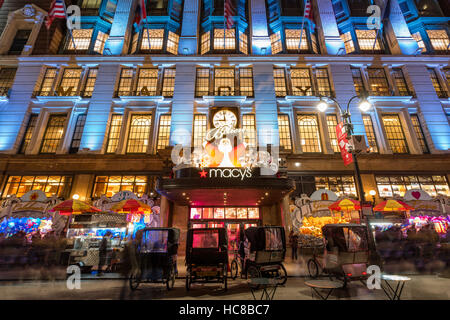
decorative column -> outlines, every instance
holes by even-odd
[[[431,81],[429,73],[425,65],[414,65],[410,64],[406,66],[409,77],[416,93],[417,99],[419,103],[418,113],[419,119],[422,125],[425,137],[427,141],[431,153],[439,153],[450,149],[450,127],[445,113]]]
[[[274,146],[279,146],[278,117],[278,110],[276,96],[274,87],[273,68],[273,64],[263,63],[261,64],[255,63],[253,67],[255,103],[256,123],[258,138],[258,142],[259,146],[267,146],[267,144],[271,144]]]
[[[109,54],[114,55],[119,55],[128,52],[128,45],[130,42],[130,31],[133,25],[132,20],[133,19],[137,1],[129,0],[118,0],[113,22],[110,33],[109,37],[105,45],[105,55]]]
[[[17,138],[24,135],[26,124],[25,120],[29,118],[26,117],[33,91],[42,69],[41,65],[34,66],[29,66],[19,65],[16,74],[14,83],[11,89],[11,94],[8,102],[0,104],[0,153],[15,154],[20,145],[21,141]]]
[[[170,145],[174,146],[179,144],[185,146],[190,146],[191,144],[193,121],[194,102],[196,69],[196,64],[184,64],[178,63],[176,66],[176,74],[172,107],[171,128]]]
[[[101,153],[106,134],[107,134],[106,130],[111,109],[111,102],[113,98],[116,80],[119,70],[119,65],[115,64],[110,65],[99,65],[98,75],[87,114],[86,121],[80,146],[80,152]],[[90,150],[83,151],[86,147]]]
[[[198,29],[199,19],[199,0],[185,0],[184,3],[182,22],[181,34],[179,42],[179,54],[190,55],[197,54],[198,44],[197,40],[199,36],[197,33],[199,28]]]
[[[341,52],[345,53],[345,47],[340,35],[336,20],[334,11],[331,0],[316,0],[319,20],[317,24],[319,28],[321,27],[323,34],[325,43],[326,53],[330,55],[334,55],[338,54],[339,50],[342,48]]]
[[[252,50],[252,54],[258,55],[262,55],[271,54],[271,42],[269,37],[268,30],[266,10],[266,2],[263,0],[250,0],[250,20],[251,28]]]

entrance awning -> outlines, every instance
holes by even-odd
[[[285,177],[267,176],[260,175],[258,169],[250,171],[246,171],[242,168],[208,168],[203,170],[195,168],[185,168],[177,171],[173,179],[159,179],[157,189],[158,193],[165,196],[170,200],[180,205],[203,206],[248,206],[271,205],[279,201],[295,189],[295,182],[291,179]]]

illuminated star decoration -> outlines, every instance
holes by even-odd
[[[208,172],[203,169],[202,171],[198,172],[200,174],[200,178],[207,178],[207,176]]]

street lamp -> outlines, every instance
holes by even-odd
[[[367,95],[365,93],[362,97],[354,96],[348,101],[346,109],[344,110],[336,99],[331,97],[326,97],[326,99],[320,98],[320,102],[316,105],[317,109],[321,112],[325,112],[328,108],[330,104],[325,100],[331,100],[338,106],[344,125],[348,138],[350,138],[353,133],[353,126],[351,122],[351,115],[349,109],[351,103],[354,99],[358,98],[360,99],[358,107],[362,112],[366,112],[371,109],[372,105],[370,103],[367,99]],[[357,154],[353,148],[352,150],[348,150],[352,153],[355,170],[355,173],[357,181],[357,188],[358,186],[360,196],[359,197],[362,202],[365,200],[365,194],[364,192],[357,159]]]

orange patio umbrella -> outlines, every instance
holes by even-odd
[[[124,200],[114,205],[111,209],[112,211],[120,213],[150,213],[152,212],[151,207],[144,203],[138,200],[132,199],[127,199],[129,200]]]
[[[414,210],[414,208],[401,201],[397,200],[388,200],[380,203],[373,208],[374,211],[403,211]]]
[[[350,211],[357,210],[361,209],[360,202],[356,200],[348,199],[342,199],[344,200],[339,200],[329,206],[329,209],[335,211]]]
[[[88,213],[101,212],[101,210],[81,201],[73,199],[69,200],[66,200],[52,208],[49,212],[54,212],[58,211],[60,215],[66,215],[77,214]]]

